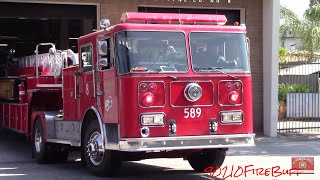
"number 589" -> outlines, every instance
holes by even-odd
[[[194,118],[198,117],[198,118],[200,117],[202,112],[201,108],[184,108],[184,118]]]

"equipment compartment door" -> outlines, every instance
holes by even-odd
[[[80,97],[77,97],[78,89],[78,77],[74,75],[74,73],[77,67],[68,67],[70,68],[63,69],[63,76],[64,74],[63,83],[63,101],[64,119],[69,120],[77,120],[78,108],[78,103],[77,99]]]

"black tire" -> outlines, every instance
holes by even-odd
[[[44,132],[42,123],[40,119],[39,118],[35,121],[32,134],[32,151],[37,163],[41,164],[45,164],[49,162],[49,159],[50,155],[48,149],[44,140]],[[38,145],[35,144],[37,143]],[[42,139],[39,139],[40,138]]]
[[[120,169],[121,165],[121,161],[117,152],[116,151],[104,150],[104,154],[99,162],[100,163],[95,165],[90,158],[89,155],[87,147],[89,141],[92,136],[97,132],[101,134],[99,126],[97,123],[98,122],[96,119],[95,121],[90,123],[85,131],[85,135],[83,136],[82,153],[84,156],[84,160],[87,167],[90,172],[97,176],[107,177],[111,177],[117,175],[117,174]]]
[[[188,157],[188,161],[191,166],[195,171],[204,173],[205,168],[206,170],[209,166],[213,166],[216,170],[217,166],[219,168],[223,164],[226,154],[226,150],[217,149],[217,150],[208,151],[193,153]]]

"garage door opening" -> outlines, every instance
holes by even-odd
[[[171,8],[151,7],[146,7],[140,6],[138,9],[139,12],[145,12],[164,13],[178,13],[197,14],[220,14],[225,15],[228,21],[226,24],[227,25],[232,25],[236,22],[240,23],[241,21],[241,14],[240,10],[228,9],[206,9],[186,8]]]
[[[0,2],[0,65],[7,64],[10,60],[10,50],[15,52],[14,56],[17,57],[33,55],[35,48],[38,43],[45,43],[47,42],[54,43],[59,50],[71,49],[75,52],[77,52],[77,40],[79,36],[93,32],[97,26],[97,5],[76,5],[54,4],[26,3],[20,3]]]

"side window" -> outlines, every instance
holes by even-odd
[[[104,70],[112,68],[114,65],[111,56],[111,49],[110,51],[111,46],[110,39],[105,39],[107,40],[102,40],[98,41],[98,56],[99,68],[100,70]]]
[[[81,61],[83,69],[83,73],[84,72],[92,71],[93,69],[93,50],[92,45],[86,45],[81,47]]]

